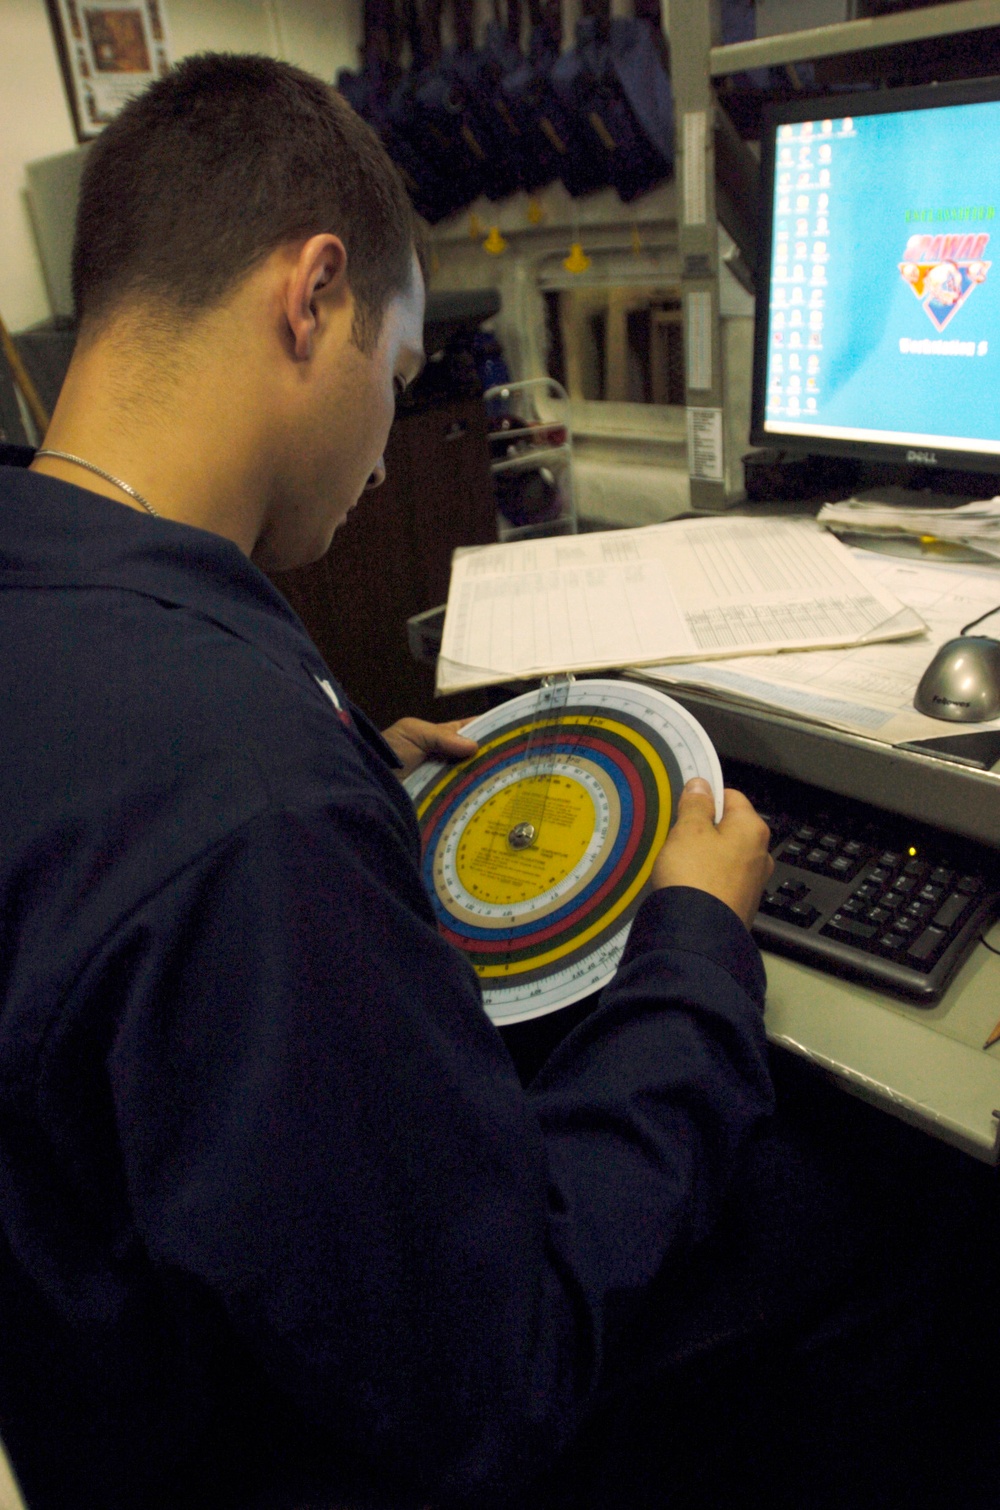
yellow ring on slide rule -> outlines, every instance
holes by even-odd
[[[606,929],[628,906],[645,884],[669,828],[672,800],[669,778],[660,756],[644,737],[628,726],[617,724],[610,719],[588,715],[572,715],[542,722],[538,728],[578,725],[612,731],[638,748],[644,756],[652,771],[660,800],[660,808],[657,825],[647,858],[633,882],[611,910],[585,930],[544,954],[535,956],[529,960],[499,965],[475,965],[476,971],[481,979],[508,977],[538,969],[571,953]],[[505,734],[480,746],[476,759],[510,739],[510,730]],[[417,816],[422,816],[438,787],[420,805]]]
[[[462,832],[454,862],[456,878],[467,893],[490,906],[501,907],[512,898],[499,894],[523,885],[527,888],[520,900],[527,901],[540,897],[562,882],[582,861],[597,828],[597,811],[593,797],[582,782],[560,773],[558,780],[574,790],[570,793],[533,792],[530,788],[552,778],[550,772],[542,776],[526,775],[495,792],[469,817]],[[537,846],[514,850],[504,841],[513,822],[515,805],[534,824],[533,806],[539,807]],[[557,858],[541,859],[542,837],[550,809],[557,803],[573,807],[557,841],[549,835],[545,848],[551,850],[557,845],[565,851]],[[475,867],[486,853],[490,859],[486,871],[473,877]],[[475,848],[471,859],[459,858],[467,845]],[[490,865],[495,872],[508,871],[507,877],[490,873]]]

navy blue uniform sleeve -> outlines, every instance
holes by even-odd
[[[709,895],[683,889],[653,895],[639,911],[624,963],[595,1014],[564,1043],[525,1093],[498,1034],[483,1012],[475,973],[438,935],[412,859],[399,834],[373,811],[279,811],[255,819],[184,870],[132,920],[134,987],[109,1062],[130,1197],[144,1242],[155,1262],[198,1277],[218,1295],[246,1344],[312,1423],[441,1503],[474,1503],[485,1487],[533,1474],[569,1435],[623,1324],[635,1319],[650,1281],[665,1261],[708,1230],[743,1136],[771,1107],[761,1014],[764,981],[758,954],[735,915]]]

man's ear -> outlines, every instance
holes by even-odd
[[[294,356],[299,360],[308,360],[312,355],[319,319],[318,301],[322,298],[347,299],[347,252],[340,238],[330,233],[321,233],[303,243],[286,285],[285,310]]]

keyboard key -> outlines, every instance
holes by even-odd
[[[959,878],[956,884],[956,890],[967,895],[975,895],[978,891],[982,889],[983,882],[980,877],[970,875],[966,875]]]
[[[777,894],[783,897],[790,902],[796,902],[809,893],[809,888],[804,882],[785,880],[777,889]]]
[[[830,919],[823,931],[830,932],[851,940],[866,941],[874,937],[878,931],[875,926],[866,922],[848,917],[841,912]]]
[[[867,879],[871,882],[881,885],[888,881],[891,875],[891,871],[880,865],[872,870],[869,874]]]
[[[927,884],[923,887],[919,893],[920,899],[933,903],[938,902],[944,894],[945,887]]]
[[[819,916],[818,909],[807,904],[797,903],[788,908],[785,914],[786,920],[802,928],[809,928]]]
[[[799,827],[794,834],[795,839],[808,843],[814,840],[817,832],[816,828],[807,824]]]
[[[805,863],[810,866],[817,868],[825,868],[829,858],[828,852],[818,847],[810,850],[805,857]]]
[[[911,876],[901,876],[892,885],[891,891],[898,895],[908,895],[916,888],[917,882],[916,878]]]
[[[855,872],[857,867],[855,862],[842,855],[838,855],[831,860],[828,868],[831,874],[842,880],[848,880]]]
[[[864,901],[873,901],[881,895],[881,886],[868,882],[864,882],[854,891],[853,896]]]
[[[947,933],[943,929],[930,925],[907,950],[907,959],[920,966],[929,968],[947,941]]]
[[[780,857],[790,863],[794,863],[805,853],[806,847],[805,843],[794,839],[788,841],[781,852]]]
[[[918,877],[923,875],[927,868],[925,863],[912,858],[903,866],[902,875]]]
[[[840,836],[833,833],[824,833],[818,841],[819,846],[824,849],[830,851],[834,851],[839,850],[842,841]]]
[[[772,845],[781,841],[788,829],[788,821],[785,815],[762,810],[758,808],[758,815],[767,825],[770,831]]]
[[[946,929],[950,929],[970,904],[971,898],[965,895],[956,892],[947,898],[933,918],[934,925]]]
[[[865,915],[868,921],[877,925],[880,925],[887,922],[892,918],[892,914],[891,910],[879,905],[876,905],[868,910]],[[852,904],[848,903],[841,907],[841,912],[845,911]]]
[[[865,852],[865,846],[859,841],[852,840],[847,842],[843,847],[842,853],[851,859],[860,858]]]
[[[904,910],[906,915],[912,917],[918,921],[922,921],[930,917],[933,910],[932,905],[921,901],[909,903]]]
[[[908,940],[897,932],[893,932],[881,937],[878,942],[879,950],[891,954],[898,954],[905,948]]]
[[[881,852],[878,858],[879,865],[887,868],[893,870],[898,866],[903,858],[901,853],[889,850]]]
[[[932,872],[929,878],[931,884],[948,887],[954,879],[954,871],[941,867],[937,867]]]

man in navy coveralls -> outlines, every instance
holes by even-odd
[[[379,485],[396,396],[421,369],[424,288],[414,223],[398,177],[372,133],[319,80],[264,58],[192,58],[129,105],[92,148],[82,187],[74,270],[79,342],[49,431],[31,468],[0,473],[0,812],[0,1428],[31,1509],[374,1505],[613,1504],[637,1439],[669,1443],[649,1471],[655,1505],[691,1475],[697,1411],[684,1414],[690,1379],[735,1416],[711,1427],[721,1452],[754,1392],[725,1349],[765,1322],[777,1359],[804,1349],[781,1338],[808,1305],[813,1354],[844,1333],[844,1275],[878,1246],[802,1225],[782,1202],[811,1156],[760,1132],[774,1099],[762,1030],[763,967],[747,930],[770,867],[765,826],[734,791],[717,826],[705,783],[689,785],[615,980],[526,1091],[483,1009],[474,972],[439,936],[419,877],[416,821],[398,776],[430,752],[459,757],[474,748],[455,728],[405,720],[381,737],[339,691],[294,615],[261,571],[315,561],[366,488]],[[794,1394],[810,1367],[771,1363],[767,1379],[784,1381],[783,1432],[795,1453]],[[837,1396],[838,1427],[853,1433],[871,1401],[859,1377],[855,1413]],[[885,1313],[884,1297],[854,1318],[855,1331]],[[785,1257],[779,1284],[764,1253],[774,1243]],[[621,1454],[586,1453],[604,1431]],[[753,1432],[743,1429],[742,1463],[754,1462]],[[708,1383],[699,1358],[725,1358]],[[753,1213],[733,1211],[734,1183]]]

